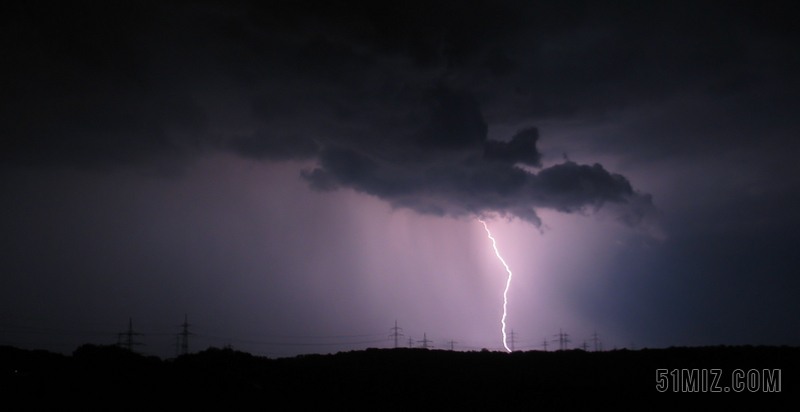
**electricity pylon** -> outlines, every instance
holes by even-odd
[[[397,348],[398,346],[398,340],[404,336],[404,335],[399,332],[403,330],[397,326],[397,322],[395,319],[395,322],[394,327],[389,329],[393,332],[389,335],[390,338],[394,338],[394,347]]]
[[[134,336],[142,336],[143,334],[134,331],[132,327],[132,318],[129,318],[129,327],[127,332],[120,332],[118,335],[118,345],[126,348],[132,351],[134,345],[142,345],[142,342],[135,342],[133,339]],[[121,340],[124,335],[126,338],[124,342]]]

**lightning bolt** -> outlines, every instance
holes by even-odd
[[[506,351],[510,353],[511,351],[507,344],[506,325],[505,320],[507,316],[507,305],[508,301],[507,296],[512,276],[512,272],[500,254],[497,248],[495,239],[493,238],[485,221],[478,219],[478,221],[482,223],[487,233],[488,237],[491,241],[496,255],[504,266],[508,274],[505,289],[503,293],[503,314],[501,320],[502,325],[501,330],[503,338],[503,346],[505,347]]]

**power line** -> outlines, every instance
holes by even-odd
[[[309,343],[307,342],[286,342],[264,341],[249,340],[232,338],[213,335],[199,334],[193,334],[194,336],[220,340],[251,344],[264,345],[287,346],[326,346],[349,345],[385,342],[385,339],[360,341],[336,342]]]

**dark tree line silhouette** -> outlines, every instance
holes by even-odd
[[[79,404],[83,410],[142,410],[146,408],[224,408],[265,410],[295,408],[327,409],[333,407],[398,409],[443,407],[448,410],[505,409],[535,409],[570,405],[604,407],[635,405],[641,408],[696,405],[702,399],[721,402],[733,400],[740,404],[751,402],[762,406],[797,400],[800,365],[800,347],[778,347],[728,346],[586,352],[578,349],[552,352],[537,351],[506,353],[485,350],[470,352],[400,348],[343,352],[327,355],[303,355],[290,358],[270,359],[227,348],[213,348],[167,360],[139,354],[117,346],[101,346],[86,344],[76,349],[72,356],[0,346],[0,410],[38,410]],[[658,368],[677,369],[721,369],[724,373],[720,385],[730,385],[730,372],[736,369],[782,369],[781,393],[700,393],[660,392],[656,390],[656,372]]]

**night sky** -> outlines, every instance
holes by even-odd
[[[402,345],[428,338],[436,348],[503,350],[500,323],[506,274],[478,218],[485,219],[514,275],[508,295],[508,327],[516,333],[515,349],[539,349],[563,328],[577,348],[598,332],[604,349],[712,345],[800,345],[800,217],[800,34],[797,14],[775,3],[698,1],[614,2],[562,1],[552,2],[511,1],[217,2],[17,2],[3,7],[0,96],[0,344],[69,353],[82,343],[115,344],[132,319],[140,352],[166,357],[175,355],[175,334],[188,314],[191,351],[225,345],[271,357],[394,346],[388,335],[396,319],[403,332]]]

